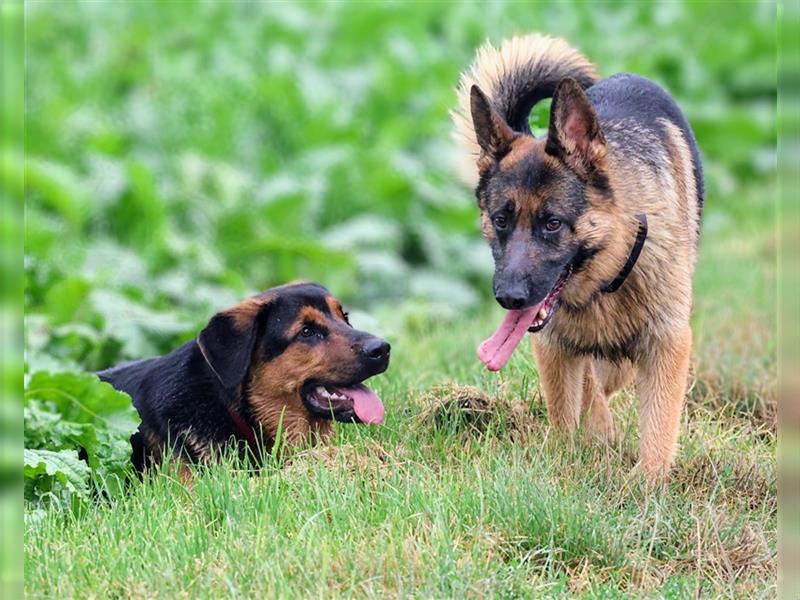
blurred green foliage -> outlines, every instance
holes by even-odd
[[[769,184],[775,177],[775,70],[774,3],[758,3],[348,3],[98,2],[28,3],[25,136],[27,371],[94,368],[167,350],[196,331],[213,311],[236,302],[246,294],[296,278],[319,280],[352,306],[370,309],[411,300],[424,307],[468,311],[488,297],[492,258],[480,237],[472,194],[453,174],[459,155],[451,140],[448,110],[454,106],[456,80],[482,42],[536,30],[564,36],[588,55],[605,75],[628,70],[653,78],[675,95],[695,128],[705,158],[708,220],[746,218],[752,208],[738,199],[740,190]],[[531,116],[537,126],[546,123],[546,105]]]

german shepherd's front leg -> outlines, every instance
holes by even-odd
[[[613,442],[615,438],[615,431],[613,419],[608,403],[608,397],[603,376],[596,367],[596,361],[590,359],[585,362],[585,373],[581,411],[582,415],[582,424],[585,438],[589,441],[595,439],[606,442]]]
[[[686,390],[690,359],[692,334],[688,324],[681,332],[656,344],[640,359],[637,380],[637,387],[640,398],[639,413],[640,447],[640,457],[636,468],[645,473],[648,477],[656,479],[666,477],[671,467],[678,439],[682,411]]]
[[[585,368],[588,358],[572,355],[564,352],[556,346],[548,344],[534,337],[533,349],[539,371],[540,381],[547,409],[550,422],[562,432],[568,436],[572,436],[576,430],[580,420],[583,392]]]
[[[596,358],[591,358],[587,360],[584,387],[582,409],[583,428],[587,439],[596,439],[609,443],[615,441],[616,435],[612,414],[609,405],[609,401],[614,394],[631,380],[633,375],[633,365],[627,360],[616,363]]]

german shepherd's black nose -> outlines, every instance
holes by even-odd
[[[495,297],[498,303],[504,308],[510,310],[517,310],[524,307],[528,298],[527,290],[521,285],[516,286],[509,286],[496,290]]]

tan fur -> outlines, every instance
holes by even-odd
[[[326,298],[326,302],[330,309],[332,314],[341,319],[345,321],[345,314],[341,305],[337,299],[331,296],[330,296]]]
[[[319,324],[323,324],[327,321],[325,317],[318,309],[311,307],[305,307],[300,310],[296,319],[292,326],[287,329],[287,333],[289,337],[296,335],[306,322],[311,322]]]
[[[675,191],[677,201],[690,228],[688,232],[689,255],[693,267],[696,262],[696,255],[698,224],[697,192],[693,172],[693,163],[689,147],[683,135],[676,125],[666,120],[660,120],[661,124],[665,127],[669,134],[669,166],[671,170],[672,187]],[[666,184],[670,183],[668,176]]]
[[[597,439],[607,442],[613,442],[616,434],[613,419],[608,402],[608,395],[605,391],[605,382],[597,372],[600,361],[586,360],[584,372],[584,384],[581,410],[585,435],[587,439]]]
[[[350,343],[341,333],[344,328],[349,328],[341,304],[331,295],[325,300],[332,311],[333,319],[311,306],[301,308],[292,324],[287,329],[287,337],[293,337],[309,321],[325,326],[330,332],[325,341],[310,350],[293,344],[278,357],[268,363],[263,363],[255,350],[248,378],[243,384],[249,406],[262,431],[257,433],[265,439],[276,440],[280,431],[281,441],[288,446],[301,446],[326,440],[332,433],[331,420],[313,416],[302,402],[300,394],[304,384],[311,379],[321,380],[336,379],[338,372],[352,364],[357,357]],[[237,328],[243,331],[254,326],[254,321],[264,306],[274,300],[283,288],[305,282],[297,281],[272,289],[268,292],[246,299],[222,313],[233,318]],[[186,431],[183,442],[204,461],[211,457],[209,448]]]
[[[196,435],[191,431],[186,431],[181,434],[181,440],[182,444],[192,451],[200,462],[207,464],[211,461],[211,451],[205,439]]]
[[[148,429],[141,429],[142,439],[151,464],[159,466],[164,459],[164,450],[167,441]],[[192,489],[194,482],[194,474],[189,464],[180,455],[170,456],[170,468],[174,474],[187,488]],[[182,442],[196,453],[201,463],[208,463],[210,458],[210,448],[204,440],[200,440],[189,431],[180,433]]]
[[[510,150],[506,156],[504,156],[500,163],[500,169],[509,169],[516,165],[519,161],[523,160],[530,152],[534,151],[534,146],[536,146],[536,140],[528,136],[519,136],[511,143]],[[480,163],[478,167],[480,171]]]
[[[291,346],[278,357],[266,364],[258,364],[253,367],[246,391],[255,417],[270,438],[275,440],[280,427],[282,439],[292,445],[324,441],[332,431],[330,420],[314,417],[304,406],[300,396],[302,386],[309,380],[326,380],[356,358],[350,344],[339,331],[340,327],[345,326],[343,313],[337,301],[337,309],[334,313],[339,319],[332,320],[313,307],[306,307],[300,310],[295,321],[288,330],[290,336],[295,335],[306,321],[313,321],[325,325],[331,329],[325,341],[310,350],[296,345]]]
[[[184,461],[180,461],[177,465],[177,471],[178,477],[182,484],[190,491],[194,489],[194,473],[190,465]]]
[[[495,236],[495,232],[490,217],[487,212],[481,211],[480,219],[481,223],[481,230],[484,238],[490,243],[494,240]]]
[[[274,375],[278,368],[272,365],[261,370],[259,376],[250,386],[248,391],[254,415],[267,436],[275,441],[280,430],[282,440],[289,445],[302,445],[326,440],[331,432],[331,425],[329,420],[312,417],[302,403],[299,396],[300,385],[287,378],[283,379],[280,385],[263,385],[268,378]]]
[[[163,449],[166,442],[149,429],[143,428],[142,431],[142,437],[146,452],[151,458],[153,464],[160,464],[163,459]]]
[[[247,390],[254,416],[271,439],[276,439],[280,427],[284,441],[293,445],[317,441],[314,436],[327,437],[330,432],[330,421],[313,417],[305,407],[300,397],[300,391],[304,382],[313,377],[327,374],[328,358],[324,357],[322,352],[316,351],[309,353],[296,346],[291,347],[278,358],[254,369],[254,373]]]
[[[221,312],[233,318],[237,329],[244,330],[251,326],[258,313],[262,308],[266,304],[274,297],[273,294],[265,293],[253,297],[247,298],[228,310]]]
[[[557,346],[539,343],[539,336],[534,336],[534,353],[540,376],[540,382],[545,400],[550,421],[560,430],[570,436],[575,432],[579,424],[581,412],[585,370],[587,359],[583,357],[563,354]]]
[[[637,387],[640,397],[639,413],[640,445],[640,456],[637,468],[649,476],[663,477],[667,475],[673,460],[677,442],[689,368],[692,336],[688,323],[685,327],[662,340],[649,351],[640,362],[637,377]]]
[[[610,205],[601,198],[590,199],[593,208],[584,214],[577,228],[584,239],[594,239],[606,246],[564,289],[561,299],[583,309],[579,312],[557,311],[548,327],[534,337],[537,361],[551,421],[570,435],[576,426],[576,400],[567,398],[567,394],[583,395],[582,407],[590,413],[586,435],[608,439],[614,438],[613,420],[606,401],[616,386],[599,385],[594,374],[609,367],[600,367],[598,359],[587,359],[592,367],[586,367],[560,351],[556,336],[587,345],[611,345],[646,331],[645,346],[653,349],[634,365],[638,368],[637,389],[641,398],[640,453],[639,469],[653,477],[665,477],[673,460],[683,399],[687,383],[691,332],[688,325],[691,308],[692,272],[696,257],[697,208],[693,196],[686,200],[679,192],[694,187],[686,165],[676,165],[666,156],[657,181],[653,181],[652,173],[636,164],[614,165],[611,153],[609,173],[619,204]],[[597,294],[598,288],[620,271],[635,238],[637,223],[633,216],[638,210],[648,215],[649,233],[645,248],[623,289],[613,294]],[[611,379],[616,383],[629,377],[634,369],[632,365],[625,373]],[[574,391],[580,371],[583,375],[583,392]],[[676,182],[677,177],[683,177],[683,190]]]

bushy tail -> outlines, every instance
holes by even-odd
[[[565,77],[573,77],[584,89],[590,86],[599,79],[594,67],[582,54],[572,48],[563,39],[534,34],[504,40],[498,49],[488,42],[477,51],[475,61],[470,68],[462,73],[457,91],[458,97],[458,108],[451,112],[456,128],[456,138],[463,144],[473,157],[477,157],[480,151],[475,134],[470,108],[470,89],[476,84],[490,100],[494,108],[515,131],[530,133],[528,117],[533,106],[541,100],[552,96],[558,82]]]

